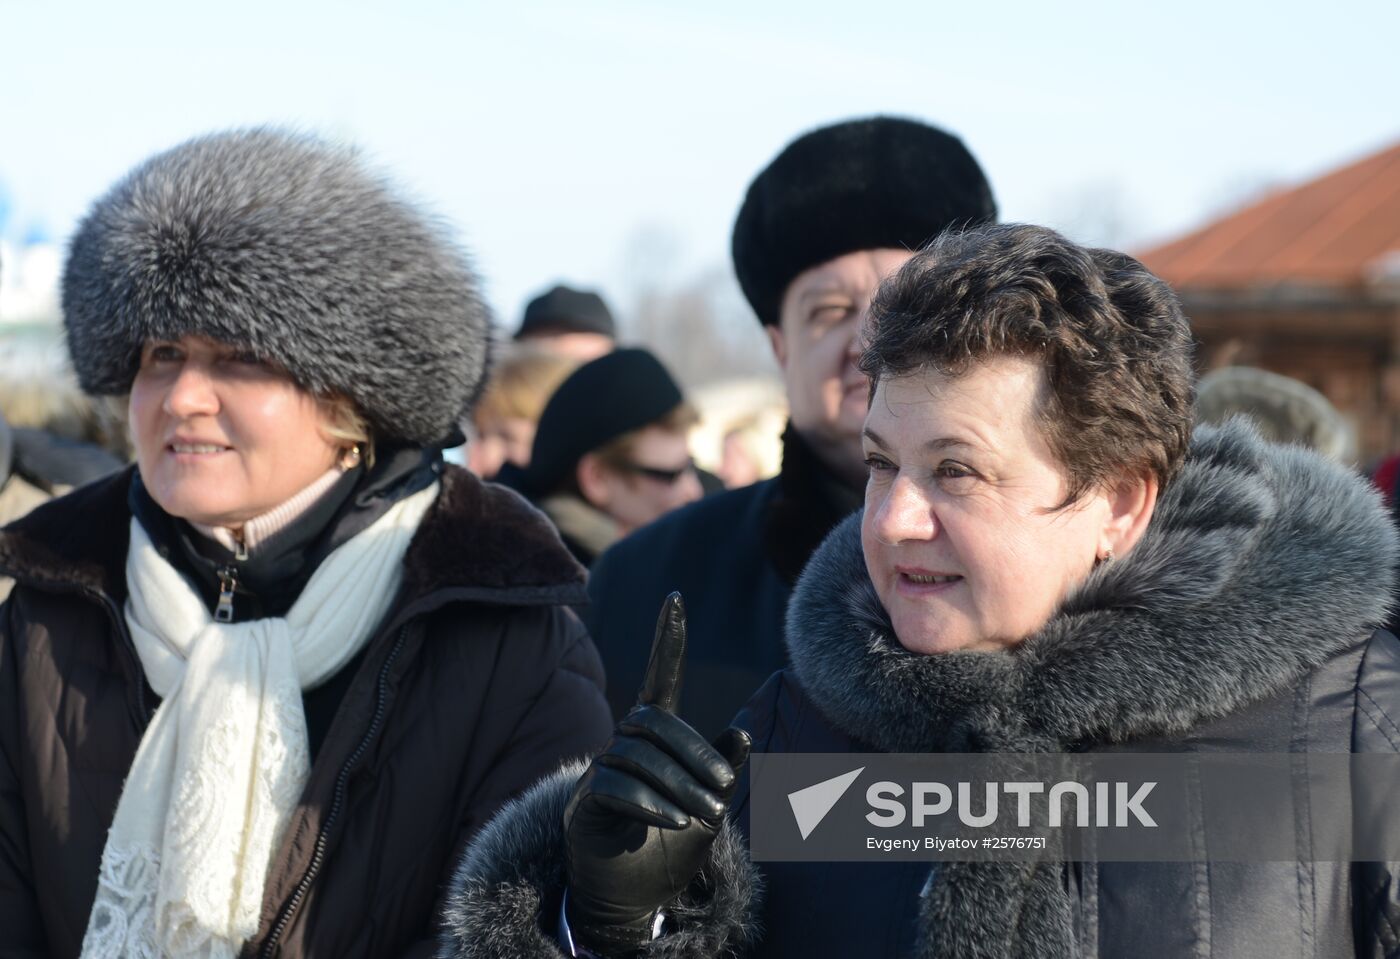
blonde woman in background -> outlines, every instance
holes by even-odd
[[[508,461],[522,468],[528,466],[538,421],[551,395],[578,365],[578,360],[522,343],[512,347],[491,372],[491,377],[471,416],[474,435],[467,447],[467,467],[482,478],[492,479]]]

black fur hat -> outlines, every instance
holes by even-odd
[[[68,346],[80,382],[88,393],[114,395],[129,392],[145,341],[199,335],[238,345],[283,366],[301,387],[315,394],[343,393],[365,414],[377,438],[430,445],[448,436],[479,389],[487,360],[489,316],[467,259],[442,230],[364,166],[355,151],[303,135],[265,128],[216,134],[192,140],[144,161],[93,205],[72,239],[61,292]]]
[[[943,230],[995,220],[998,213],[991,189],[978,163],[958,138],[928,124],[900,118],[874,117],[843,122],[807,133],[787,146],[753,181],[737,216],[732,237],[732,256],[740,285],[759,319],[766,325],[777,325],[782,298],[789,283],[803,271],[848,252],[885,247],[916,250]]]

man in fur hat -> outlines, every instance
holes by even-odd
[[[808,133],[794,141],[754,179],[738,214],[732,237],[733,263],[744,293],[764,327],[784,378],[790,413],[780,476],[702,501],[644,528],[604,553],[592,570],[590,628],[606,665],[610,704],[619,716],[631,706],[640,681],[655,610],[668,592],[681,590],[690,610],[689,694],[680,715],[700,730],[713,733],[724,726],[768,675],[784,665],[783,620],[791,587],[812,552],[837,522],[859,506],[866,476],[859,438],[868,403],[868,380],[856,367],[861,326],[877,286],[927,241],[947,229],[995,220],[996,206],[982,169],[958,138],[929,125],[905,119],[874,117],[843,122]]]

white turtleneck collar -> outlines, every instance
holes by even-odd
[[[273,509],[246,522],[242,529],[241,544],[242,552],[250,555],[275,535],[290,525],[327,492],[344,473],[339,467],[333,467],[312,483]],[[240,538],[228,527],[208,526],[192,522],[191,526],[200,533],[235,553],[240,552]]]

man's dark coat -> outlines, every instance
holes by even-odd
[[[680,710],[681,717],[707,735],[720,731],[766,678],[787,662],[781,638],[790,589],[813,551],[833,526],[859,505],[859,493],[842,486],[790,427],[785,437],[783,465],[779,477],[700,500],[641,529],[607,550],[592,567],[589,588],[591,605],[584,615],[605,667],[609,702],[618,718],[635,703],[662,600],[673,590],[683,593],[688,615],[687,679]]]

